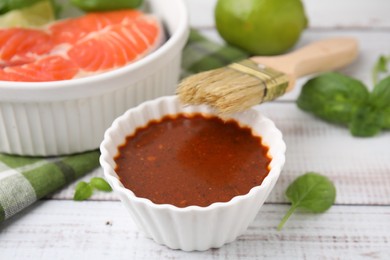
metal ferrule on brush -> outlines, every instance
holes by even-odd
[[[263,95],[261,101],[262,102],[269,101],[277,98],[285,93],[287,88],[289,84],[289,77],[284,73],[275,70],[260,64],[260,65],[250,60],[246,59],[239,62],[233,63],[227,66],[230,68],[242,73],[250,75],[259,79],[262,83],[263,91],[262,90]]]

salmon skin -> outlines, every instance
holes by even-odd
[[[7,81],[19,81],[28,82],[65,80],[89,76],[119,68],[138,60],[157,48],[163,42],[163,29],[157,17],[132,9],[116,11],[89,13],[83,16],[56,21],[40,29],[12,28],[0,30],[0,80]]]

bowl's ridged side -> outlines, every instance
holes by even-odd
[[[174,249],[181,249],[186,251],[201,250],[220,247],[224,244],[231,242],[244,232],[256,216],[260,208],[276,183],[285,160],[285,145],[283,141],[281,132],[276,128],[273,122],[255,110],[250,110],[241,114],[233,115],[241,124],[253,126],[254,133],[261,135],[263,142],[271,147],[270,152],[272,169],[261,185],[251,189],[248,194],[236,197],[225,203],[215,203],[207,207],[201,207],[193,206],[185,208],[179,208],[166,204],[162,205],[154,204],[148,199],[136,197],[130,190],[124,188],[118,179],[114,171],[115,163],[112,158],[117,152],[117,146],[124,142],[126,135],[134,133],[136,126],[145,126],[150,119],[158,119],[167,114],[176,114],[182,112],[202,112],[208,114],[214,114],[207,106],[182,106],[175,96],[160,98],[147,102],[127,111],[124,115],[116,119],[111,127],[106,131],[104,140],[101,145],[101,163],[103,167],[105,176],[126,206],[136,223],[143,232],[157,242]]]

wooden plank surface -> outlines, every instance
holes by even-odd
[[[287,209],[287,205],[264,205],[249,229],[234,242],[226,245],[222,248],[199,252],[186,253],[179,250],[172,250],[155,243],[138,232],[127,212],[119,202],[88,202],[74,203],[70,201],[57,201],[53,200],[36,204],[30,209],[28,214],[21,215],[0,228],[2,235],[0,239],[0,259],[30,259],[31,255],[38,259],[181,259],[262,259],[268,257],[284,259],[331,259],[389,259],[390,255],[390,207],[344,206],[334,206],[325,214],[316,215],[299,212],[291,217],[284,230],[277,231],[276,226]]]

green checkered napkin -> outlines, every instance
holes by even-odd
[[[24,157],[0,154],[0,222],[10,217],[24,208],[30,205],[37,200],[59,189],[97,167],[99,164],[99,151],[94,151],[81,154],[63,157],[42,158]]]
[[[0,154],[0,223],[40,199],[60,189],[71,182],[99,166],[99,151],[93,151],[85,153],[62,157],[38,158],[14,156],[10,155]],[[182,72],[182,77],[205,70],[217,68],[247,57],[246,53],[232,47],[224,46],[211,42],[194,30],[192,30],[187,44],[183,51]]]

